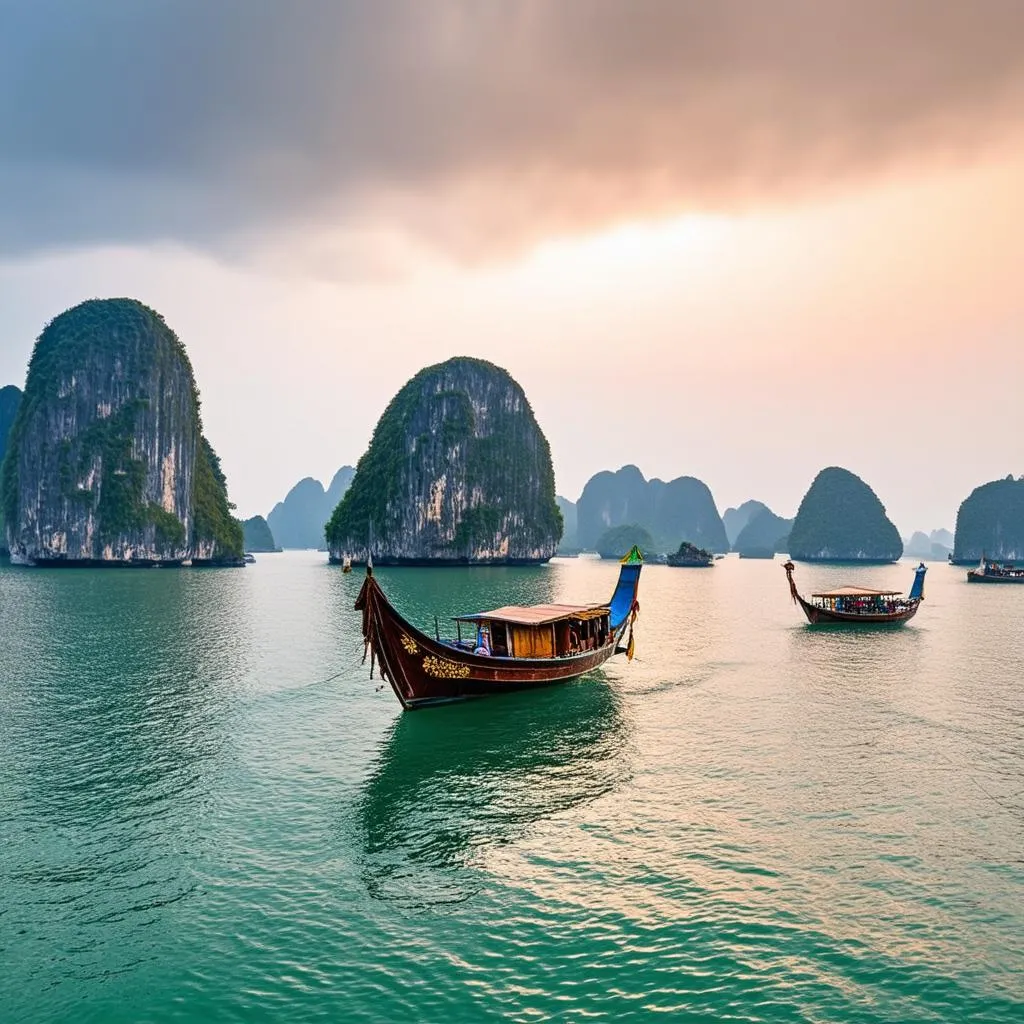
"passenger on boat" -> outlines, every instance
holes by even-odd
[[[478,629],[477,642],[473,654],[491,657],[490,633],[488,627],[484,626]]]

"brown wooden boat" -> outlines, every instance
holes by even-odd
[[[795,567],[792,561],[787,561],[784,565],[793,601],[800,606],[811,624],[854,625],[896,625],[904,623],[914,616],[924,598],[924,577],[927,570],[922,562],[915,571],[915,577],[910,593],[904,598],[900,592],[869,589],[855,586],[844,586],[830,591],[812,594],[809,601],[799,594],[793,578]]]
[[[403,618],[387,600],[370,564],[354,608],[361,611],[365,653],[371,656],[371,679],[376,664],[406,710],[486,695],[552,684],[575,678],[594,670],[618,652],[633,656],[633,623],[639,611],[637,594],[642,558],[635,546],[622,562],[618,581],[610,602],[592,605],[562,605],[512,606],[456,617],[457,624],[472,624],[473,638],[444,640],[426,635]],[[628,630],[627,647],[620,645]]]

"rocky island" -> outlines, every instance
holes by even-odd
[[[184,346],[159,314],[133,299],[89,300],[59,315],[44,329],[33,350],[25,391],[12,428],[0,480],[0,502],[11,559],[23,564],[84,566],[240,564],[243,552],[242,527],[232,516],[219,459],[202,432],[198,391]]]
[[[0,468],[3,464],[8,444],[8,438],[18,410],[22,396],[20,389],[12,385],[0,388]],[[0,503],[0,556],[6,556],[8,552],[4,526],[3,511],[2,503]]]
[[[724,552],[729,549],[728,537],[708,486],[694,477],[682,476],[667,483],[657,478],[647,481],[637,466],[628,465],[615,472],[601,471],[588,481],[577,504],[578,540],[583,548],[593,548],[602,534],[611,527],[622,525],[641,525],[651,536],[655,550],[661,553],[676,550],[683,540],[714,551]]]
[[[801,502],[789,536],[789,553],[792,558],[803,561],[853,561],[883,563],[898,560],[902,553],[902,541],[896,528],[886,515],[884,507],[870,487],[856,475],[841,467],[829,467],[819,473]]]
[[[635,524],[623,524],[605,530],[596,541],[595,548],[602,559],[621,559],[636,545],[645,559],[656,553],[655,543],[649,532],[642,526]]]
[[[545,562],[553,556],[564,526],[556,502],[550,449],[521,387],[505,370],[479,359],[460,357],[420,370],[393,398],[375,428],[368,451],[360,458],[353,483],[331,516],[326,533],[331,561],[365,561],[372,531],[372,554],[376,564],[404,565],[529,564]]]
[[[751,517],[747,523],[740,531],[734,543],[734,549],[739,552],[741,558],[772,558],[776,553],[788,551],[789,543],[789,535],[793,524],[793,520],[783,518],[772,512],[770,508],[762,505]]]
[[[994,561],[1024,561],[1024,477],[1017,479],[1009,476],[1004,479],[987,483],[975,488],[959,507],[954,538],[953,560],[959,563],[980,561],[983,556]]]
[[[767,510],[767,506],[759,501],[751,499],[736,507],[727,508],[722,515],[722,520],[731,549],[735,550],[736,542],[740,534],[754,516],[763,511]]]
[[[249,553],[271,553],[283,550],[276,543],[275,538],[263,516],[255,516],[243,521],[244,552]]]

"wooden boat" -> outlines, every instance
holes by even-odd
[[[874,590],[855,586],[844,586],[831,591],[813,594],[809,601],[798,593],[793,577],[795,567],[792,561],[787,561],[784,565],[793,601],[800,606],[811,624],[828,624],[871,625],[902,624],[914,616],[924,598],[924,578],[927,570],[923,562],[918,566],[910,592],[905,598],[897,591]]]
[[[376,662],[404,708],[408,710],[485,695],[529,688],[570,680],[594,670],[618,652],[633,657],[633,623],[638,613],[637,590],[643,561],[636,547],[622,560],[616,588],[607,604],[511,606],[456,617],[458,637],[445,640],[422,633],[405,620],[387,600],[370,564],[354,607],[362,612],[363,652],[371,656],[371,679]],[[460,635],[463,623],[472,626],[472,637],[464,640]],[[619,646],[628,630],[627,647]]]
[[[351,556],[345,554],[343,561],[343,566],[342,571],[347,574],[352,572],[352,565]]]
[[[1019,567],[1010,561],[1002,563],[990,560],[983,556],[979,565],[967,573],[967,581],[973,583],[1012,584],[1024,584],[1024,567]]]
[[[711,567],[715,559],[714,554],[691,543],[684,541],[676,552],[667,555],[667,565],[675,567]]]

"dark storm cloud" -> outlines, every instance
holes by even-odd
[[[655,210],[744,205],[797,194],[898,163],[960,159],[1005,143],[1019,130],[1024,62],[1024,4],[1013,0],[872,2],[621,0],[434,0],[303,0],[293,3],[264,0],[0,0],[0,251],[10,255],[50,245],[167,239],[219,248],[232,235],[310,224],[370,222],[422,234],[435,243],[478,252],[547,231]]]

